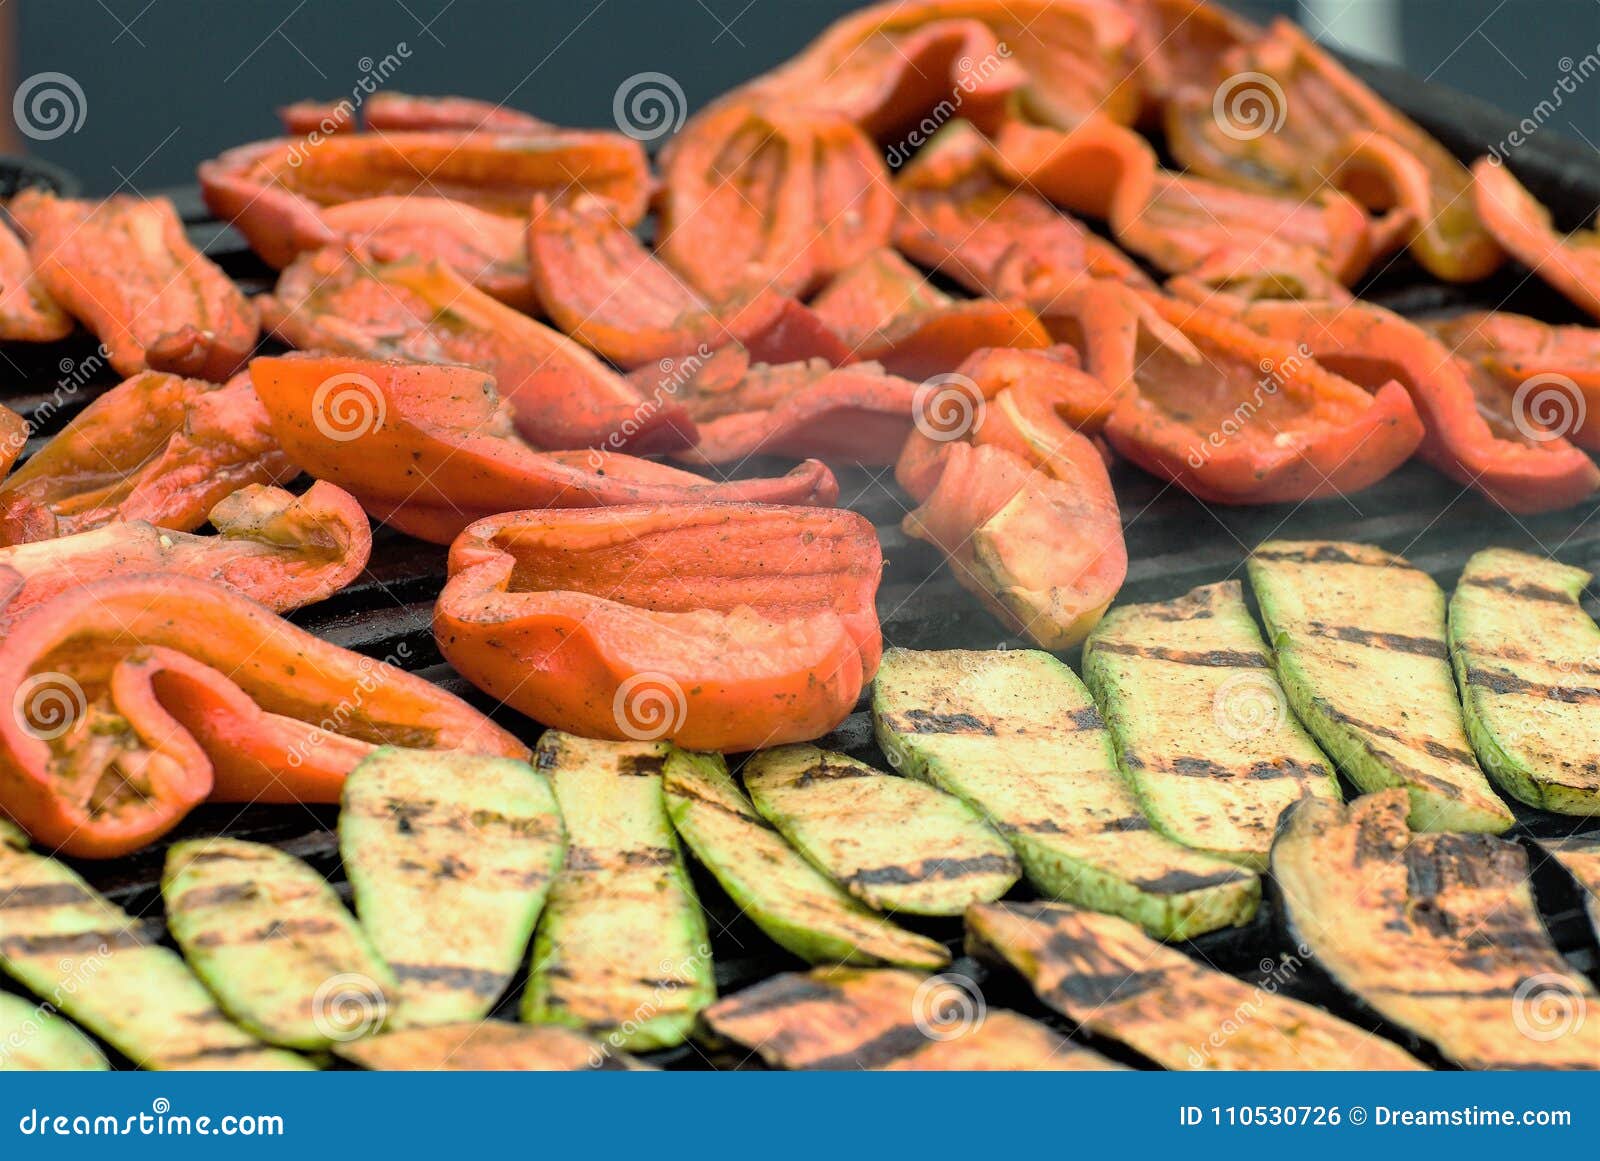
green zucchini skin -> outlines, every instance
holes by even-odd
[[[1423,1067],[1402,1048],[1307,1004],[1280,993],[1275,975],[1254,986],[1151,940],[1128,921],[1059,904],[1028,902],[974,906],[967,914],[968,953],[1007,964],[1021,974],[1044,1002],[1082,1027],[1123,1042],[1162,1067],[1178,1070],[1414,1070]],[[1299,960],[1286,956],[1282,966],[1292,973]]]
[[[1600,1068],[1600,1025],[1592,1017],[1600,996],[1584,975],[1572,968],[1550,938],[1534,902],[1525,850],[1518,843],[1483,833],[1416,833],[1407,827],[1408,798],[1397,788],[1360,797],[1347,806],[1312,799],[1289,810],[1272,851],[1271,872],[1282,895],[1289,930],[1338,984],[1397,1025],[1434,1044],[1448,1060],[1469,1069]]]
[[[1260,876],[1235,864],[1190,849],[1151,829],[1132,790],[1121,776],[1111,738],[1086,688],[1067,666],[1043,651],[916,651],[898,649],[887,651],[872,690],[877,741],[894,766],[964,800],[1010,841],[1030,882],[1042,895],[1132,919],[1158,938],[1181,939],[1251,920],[1260,901]]]
[[[169,931],[198,975],[233,1019],[262,1040],[288,1047],[319,1051],[338,1041],[378,1031],[387,1018],[390,997],[397,991],[394,979],[358,924],[320,873],[294,857],[264,844],[210,837],[177,843],[169,849],[161,883]]]
[[[0,852],[0,968],[40,998],[46,1000],[141,1068],[164,1070],[194,1069],[303,1070],[313,1067],[303,1057],[267,1046],[230,1021],[178,954],[156,942],[140,922],[98,894],[62,862],[27,851],[8,838]]]
[[[1364,793],[1402,786],[1410,797],[1414,830],[1503,833],[1515,820],[1479,767],[1465,729],[1446,644],[1445,597],[1431,578],[1400,557],[1368,545],[1315,541],[1267,541],[1248,558],[1248,572],[1274,651],[1278,677],[1294,710],[1325,751]]]
[[[1271,666],[1271,656],[1250,614],[1237,580],[1198,588],[1174,602],[1113,607],[1087,640],[1083,660],[1084,680],[1096,699],[1115,743],[1121,768],[1154,827],[1185,845],[1258,870],[1265,868],[1277,819],[1286,806],[1304,796],[1338,799],[1341,794],[1333,767],[1291,712]]]
[[[456,1023],[484,1018],[515,975],[564,855],[566,838],[558,804],[546,778],[524,762],[504,758],[383,747],[361,762],[345,781],[339,823],[340,850],[361,923],[399,984],[391,1025]]]
[[[1540,840],[1539,845],[1551,855],[1578,883],[1586,894],[1586,908],[1593,930],[1600,936],[1600,836],[1590,836]]]
[[[384,1071],[546,1071],[651,1070],[635,1058],[612,1049],[574,1029],[556,1024],[519,1024],[494,1020],[402,1028],[334,1046],[335,1055],[364,1069]]]
[[[43,1071],[106,1071],[110,1066],[101,1050],[74,1025],[59,1013],[10,993],[0,993],[0,1072]]]
[[[852,895],[874,909],[937,916],[961,915],[970,903],[1000,898],[1020,878],[1020,865],[1005,840],[963,801],[927,784],[879,771],[857,760],[808,745],[789,745],[759,752],[748,760],[742,772],[754,806],[813,865],[842,885]]]
[[[1007,1010],[981,1008],[971,995],[945,977],[930,977],[895,969],[864,969],[836,966],[774,976],[708,1008],[704,1019],[713,1032],[755,1052],[770,1066],[792,1070],[1021,1071],[1115,1070],[1121,1067],[1070,1041],[1047,1026]]]
[[[1600,627],[1583,611],[1579,598],[1591,578],[1588,572],[1541,557],[1506,549],[1488,549],[1471,556],[1449,604],[1449,636],[1454,671],[1465,713],[1466,728],[1484,771],[1507,793],[1524,803],[1557,813],[1600,816]]]
[[[949,953],[941,944],[900,928],[867,908],[808,862],[757,812],[730,775],[722,755],[675,750],[667,757],[664,775],[669,814],[679,835],[732,899],[775,943],[808,962],[937,968],[949,963]]]
[[[523,1000],[522,1019],[531,1023],[562,1023],[602,1038],[612,1047],[634,1051],[671,1047],[686,1040],[701,1009],[716,999],[711,953],[704,915],[690,880],[668,816],[662,774],[671,746],[667,743],[593,741],[552,730],[540,737],[534,764],[550,779],[566,823],[570,842],[565,865],[556,880],[536,933],[532,969]]]

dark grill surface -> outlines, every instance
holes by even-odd
[[[1415,462],[1364,493],[1292,507],[1211,508],[1125,464],[1112,470],[1127,537],[1130,567],[1121,601],[1166,600],[1198,585],[1241,576],[1249,548],[1271,536],[1361,540],[1401,552],[1449,590],[1471,551],[1493,544],[1547,553],[1600,573],[1600,503],[1532,518],[1514,516]],[[432,603],[443,582],[445,550],[378,528],[371,564],[357,585],[291,619],[330,641],[421,673],[484,709],[531,745],[541,730],[535,723],[491,703],[442,663],[429,631]],[[898,527],[910,504],[887,470],[836,466],[844,504],[867,515],[878,528],[888,566],[877,598],[886,645],[916,648],[1021,648],[955,582],[936,549],[906,537]],[[332,808],[216,806],[199,809],[165,842],[127,859],[78,865],[88,880],[156,930],[161,910],[159,878],[167,841],[219,833],[271,843],[308,861],[342,886]],[[0,399],[37,423],[29,453],[115,381],[106,368],[89,376],[94,347],[81,334],[59,345],[0,347]],[[1373,276],[1361,294],[1408,315],[1499,307],[1557,322],[1585,321],[1566,302],[1518,267],[1472,287],[1439,286],[1403,256]],[[1477,156],[1501,140],[1512,119],[1481,104],[1385,68],[1359,66],[1366,79],[1466,159]],[[1514,169],[1567,230],[1588,223],[1600,202],[1600,160],[1575,144],[1537,135],[1513,155]],[[742,918],[714,882],[697,870],[697,883],[711,920],[719,992],[729,994],[776,972],[802,967]],[[1270,897],[1252,926],[1205,936],[1186,949],[1253,982],[1267,979],[1295,950]],[[1579,968],[1597,974],[1600,958],[1574,883],[1532,851],[1540,907],[1559,946]],[[193,188],[171,192],[196,241],[251,293],[269,288],[273,275],[229,228],[210,219]],[[1438,1056],[1346,998],[1310,964],[1280,973],[1277,987],[1390,1036],[1434,1064]],[[1060,1026],[1017,980],[959,958],[954,970],[972,975],[992,1005],[1015,1008]],[[651,1061],[672,1067],[753,1067],[744,1054],[701,1045],[654,1054]],[[860,707],[840,729],[818,743],[884,766]],[[1546,814],[1516,805],[1521,839],[1595,831],[1598,823]],[[912,921],[908,924],[960,949],[958,920]],[[747,463],[740,474],[781,472],[787,462],[769,460]],[[501,1003],[498,1014],[514,1019],[520,986]],[[1140,1061],[1114,1044],[1095,1043],[1110,1055],[1136,1065]]]

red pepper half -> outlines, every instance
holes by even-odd
[[[1453,352],[1413,323],[1374,304],[1257,303],[1239,314],[1239,321],[1267,337],[1305,349],[1322,367],[1373,391],[1392,381],[1400,383],[1409,393],[1426,430],[1417,455],[1456,481],[1475,487],[1509,511],[1528,514],[1576,505],[1600,487],[1600,468],[1565,439],[1530,428],[1531,435],[1518,430],[1514,418],[1513,389],[1471,377]]]
[[[1600,229],[1579,230],[1568,236],[1555,231],[1548,210],[1538,202],[1503,163],[1485,156],[1473,166],[1473,196],[1477,211],[1494,239],[1524,265],[1590,315],[1600,319]]]
[[[591,447],[625,448],[645,454],[675,450],[694,443],[694,425],[680,405],[666,399],[651,407],[624,379],[579,344],[479,291],[453,270],[439,262],[371,263],[360,256],[329,249],[298,257],[282,274],[274,296],[261,300],[264,321],[278,338],[302,349],[386,359],[469,364],[491,374],[511,408],[517,431],[533,447],[558,450]]]
[[[1541,429],[1541,438],[1549,442],[1545,432],[1556,430],[1582,448],[1600,452],[1600,329],[1584,326],[1555,326],[1527,317],[1499,311],[1467,314],[1428,324],[1431,330],[1472,366],[1476,379],[1497,381],[1500,395],[1521,396],[1521,403],[1509,404],[1502,398],[1492,410],[1506,416],[1520,409],[1525,418]],[[1536,412],[1548,411],[1542,419]]]
[[[556,325],[609,360],[629,369],[695,354],[701,356],[737,340],[763,361],[781,362],[818,357],[840,363],[849,357],[849,350],[809,309],[791,297],[766,289],[740,301],[713,306],[640,243],[634,234],[592,200],[581,199],[571,207],[554,207],[534,217],[528,235],[530,271],[540,304]]]
[[[294,135],[322,134],[365,129],[376,132],[432,130],[479,130],[520,134],[540,134],[554,131],[556,127],[532,115],[488,101],[456,96],[418,96],[384,90],[371,94],[357,107],[347,100],[338,102],[300,101],[277,110],[286,133]]]
[[[13,544],[82,532],[115,520],[143,520],[164,528],[189,531],[201,526],[216,503],[247,484],[287,482],[296,472],[271,435],[268,418],[247,377],[241,374],[224,385],[150,372],[132,377],[93,402],[0,486],[0,540]]]
[[[563,131],[531,134],[437,130],[333,135],[317,139],[276,139],[238,147],[199,167],[198,178],[208,207],[219,217],[234,223],[265,262],[280,269],[301,252],[336,245],[363,245],[381,259],[434,258],[447,262],[481,289],[517,306],[534,305],[527,274],[524,235],[530,215],[541,205],[587,192],[606,201],[617,216],[631,226],[643,218],[651,185],[647,163],[637,142],[619,134]]]
[[[878,668],[881,640],[874,602],[882,558],[871,523],[851,511],[740,505],[702,505],[505,513],[470,526],[451,548],[448,581],[435,610],[435,633],[444,656],[470,681],[544,724],[595,738],[666,738],[696,749],[739,751],[816,738],[843,721]]]
[[[1136,79],[1145,103],[1145,120],[1155,121],[1161,108],[1181,89],[1214,83],[1215,62],[1229,50],[1260,35],[1260,27],[1221,6],[1205,0],[1122,0],[1122,5],[1134,18],[1136,27],[1132,53],[1137,62]]]
[[[919,380],[950,371],[975,350],[992,347],[1045,347],[1051,337],[1034,313],[1021,303],[987,299],[957,300],[937,289],[894,251],[876,250],[839,274],[811,304],[818,317],[847,343],[856,360],[877,362],[893,374]]]
[[[1134,369],[1135,392],[1125,396],[1107,422],[1104,433],[1114,450],[1156,475],[1171,480],[1203,500],[1232,504],[1293,502],[1357,491],[1386,476],[1408,458],[1422,440],[1424,428],[1406,388],[1391,380],[1372,393],[1328,371],[1291,344],[1264,338],[1206,308],[1151,298],[1157,312],[1189,340],[1203,358],[1194,364],[1147,338],[1141,340]]]
[[[745,349],[732,345],[716,352],[679,389],[684,403],[695,420],[701,437],[698,444],[678,457],[686,461],[713,465],[739,462],[756,454],[773,454],[866,464],[891,464],[911,429],[920,385],[887,373],[871,363],[834,368],[820,360],[782,364],[755,363]]]
[[[447,544],[472,521],[513,508],[582,508],[641,503],[670,504],[719,501],[831,504],[837,496],[837,483],[824,464],[810,460],[782,478],[714,482],[693,474],[623,454],[601,450],[564,453],[539,453],[517,437],[491,377],[469,367],[294,354],[253,360],[249,371],[287,455],[305,471],[348,489],[373,516],[424,539]]]
[[[659,256],[709,301],[722,302],[768,290],[801,295],[888,240],[896,208],[884,165],[870,139],[852,123],[836,115],[798,110],[781,103],[747,103],[733,98],[704,109],[670,140],[661,157]]]
[[[32,261],[25,246],[4,222],[0,220],[0,341],[52,342],[66,337],[73,329],[73,320],[55,301],[34,273]]]
[[[254,349],[259,330],[255,308],[230,279],[188,241],[182,223],[169,199],[117,196],[98,203],[60,198],[31,188],[14,197],[8,209],[29,238],[29,252],[38,278],[52,297],[100,337],[114,369],[128,377],[150,368],[221,382],[235,372]]]
[[[17,712],[0,715],[0,808],[42,844],[85,858],[128,854],[163,834],[208,795],[223,801],[336,802],[345,773],[376,745],[389,744],[527,758],[527,748],[463,702],[421,678],[322,641],[220,584],[161,573],[104,579],[64,591],[12,623],[0,644],[0,694]]]
[[[182,575],[217,581],[281,613],[327,598],[353,581],[365,567],[372,547],[367,517],[352,496],[331,484],[317,482],[300,498],[271,485],[249,485],[224,498],[209,514],[218,535],[204,536],[161,529],[145,521],[112,522],[91,530],[46,541],[0,548],[0,591],[10,592],[0,607],[8,620],[67,589],[111,576],[147,573]]]

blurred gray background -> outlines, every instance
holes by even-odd
[[[345,96],[387,58],[395,62],[385,86],[398,91],[487,97],[571,125],[610,125],[617,86],[639,71],[663,71],[682,85],[690,112],[728,87],[783,60],[834,17],[859,5],[838,0],[144,0],[0,0],[0,80],[7,98],[40,73],[63,73],[84,94],[78,127],[45,141],[22,136],[11,117],[0,118],[0,152],[30,152],[78,172],[90,192],[107,193],[124,183],[150,189],[189,182],[196,163],[227,146],[274,133],[273,107],[298,98]],[[1322,40],[1368,57],[1402,63],[1414,72],[1488,100],[1520,118],[1546,100],[1570,63],[1600,49],[1600,3],[1595,0],[1238,0],[1233,6],[1254,16],[1291,14]],[[1600,142],[1600,77],[1565,101],[1542,129]]]

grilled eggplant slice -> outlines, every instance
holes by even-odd
[[[1042,651],[889,651],[874,683],[873,710],[877,740],[896,768],[926,780],[966,801],[1010,840],[1031,883],[1045,896],[1130,918],[1158,937],[1178,939],[1249,921],[1260,903],[1260,876],[1229,862],[1194,851],[1152,830],[1131,790],[1120,776],[1110,736],[1087,690],[1067,666]]]
[[[218,837],[185,841],[169,848],[161,883],[169,930],[193,968],[226,1011],[243,1027],[268,1042],[312,1051],[380,1030],[388,1015],[389,997],[397,993],[394,979],[356,921],[321,875],[294,857],[267,845]]]
[[[229,1020],[176,953],[160,945],[141,923],[91,889],[74,871],[52,858],[29,852],[9,836],[0,846],[0,968],[141,1067],[160,1070],[183,1069],[297,1070],[312,1067],[302,1057],[265,1046]]]
[[[1101,709],[1116,746],[1120,765],[1155,828],[1181,843],[1258,870],[1265,868],[1277,819],[1286,806],[1304,796],[1340,798],[1332,766],[1292,714],[1271,667],[1271,656],[1244,602],[1240,583],[1231,581],[1199,588],[1173,602],[1113,608],[1084,645],[1084,678]]]
[[[699,1011],[716,998],[705,918],[689,878],[668,817],[662,775],[670,743],[594,741],[552,730],[541,736],[534,762],[550,779],[568,829],[570,845],[536,934],[532,971],[523,1000],[522,1018],[531,1023],[562,1023],[601,1037],[616,1048],[639,1051],[674,1046],[688,1037]]]
[[[13,994],[0,993],[0,1071],[106,1071],[110,1066],[101,1050],[72,1023],[51,1008],[33,1003]]]
[[[1505,549],[1489,549],[1472,555],[1449,602],[1449,636],[1453,663],[1469,736],[1483,768],[1505,792],[1525,803],[1556,813],[1600,816],[1600,626],[1581,608],[1580,595],[1591,578],[1589,572],[1545,558]]]
[[[758,812],[739,789],[721,756],[675,749],[667,758],[663,776],[669,811],[676,831],[743,912],[777,944],[808,962],[867,966],[892,965],[938,969],[950,961],[944,946],[898,927],[859,903],[797,852]]]
[[[1400,786],[1410,793],[1412,827],[1427,831],[1502,832],[1514,821],[1510,810],[1495,794],[1478,765],[1464,727],[1445,642],[1445,598],[1432,579],[1402,558],[1372,546],[1334,542],[1268,541],[1251,553],[1247,569],[1274,649],[1277,673],[1292,707],[1334,761],[1364,793]]]
[[[742,772],[754,805],[809,861],[870,907],[922,915],[960,915],[972,903],[1000,898],[1020,878],[1020,865],[1006,842],[963,801],[929,785],[882,772],[852,758],[806,745],[790,745],[760,752],[749,759]]]
[[[782,973],[718,1003],[703,1013],[712,1031],[752,1050],[771,1066],[796,1070],[1109,1070],[1119,1067],[1037,1022],[1005,1010],[985,1010],[982,1001],[946,976],[926,977],[900,970],[818,967],[807,973]]]
[[[523,762],[496,757],[384,747],[367,757],[350,773],[344,785],[339,823],[340,849],[362,925],[398,982],[395,1024],[444,1024],[481,1019],[488,1013],[517,970],[565,851],[565,833],[556,799],[545,777]]]
[[[1253,986],[1155,942],[1126,920],[1058,904],[1031,902],[974,906],[966,916],[970,952],[1008,963],[1023,975],[1044,1002],[1089,1031],[1123,1042],[1162,1067],[1178,1070],[1384,1070],[1422,1068],[1414,1058],[1393,1044],[1310,1005],[1281,994],[1282,974],[1299,966],[1296,957],[1286,957],[1260,985]]]
[[[335,1046],[336,1055],[367,1070],[400,1071],[545,1071],[644,1070],[650,1067],[574,1029],[555,1024],[534,1025],[475,1020],[468,1022],[401,1029]]]
[[[1600,936],[1600,836],[1540,840],[1540,845],[1576,880],[1587,896],[1587,912],[1596,934]]]
[[[1271,872],[1282,893],[1291,931],[1338,983],[1394,1023],[1435,1044],[1445,1057],[1466,1068],[1600,1068],[1600,1022],[1581,1018],[1600,998],[1591,984],[1567,964],[1541,923],[1531,892],[1526,855],[1518,844],[1492,835],[1459,833],[1417,834],[1407,828],[1407,793],[1394,789],[1366,796],[1347,806],[1310,799],[1291,808],[1272,851]]]

